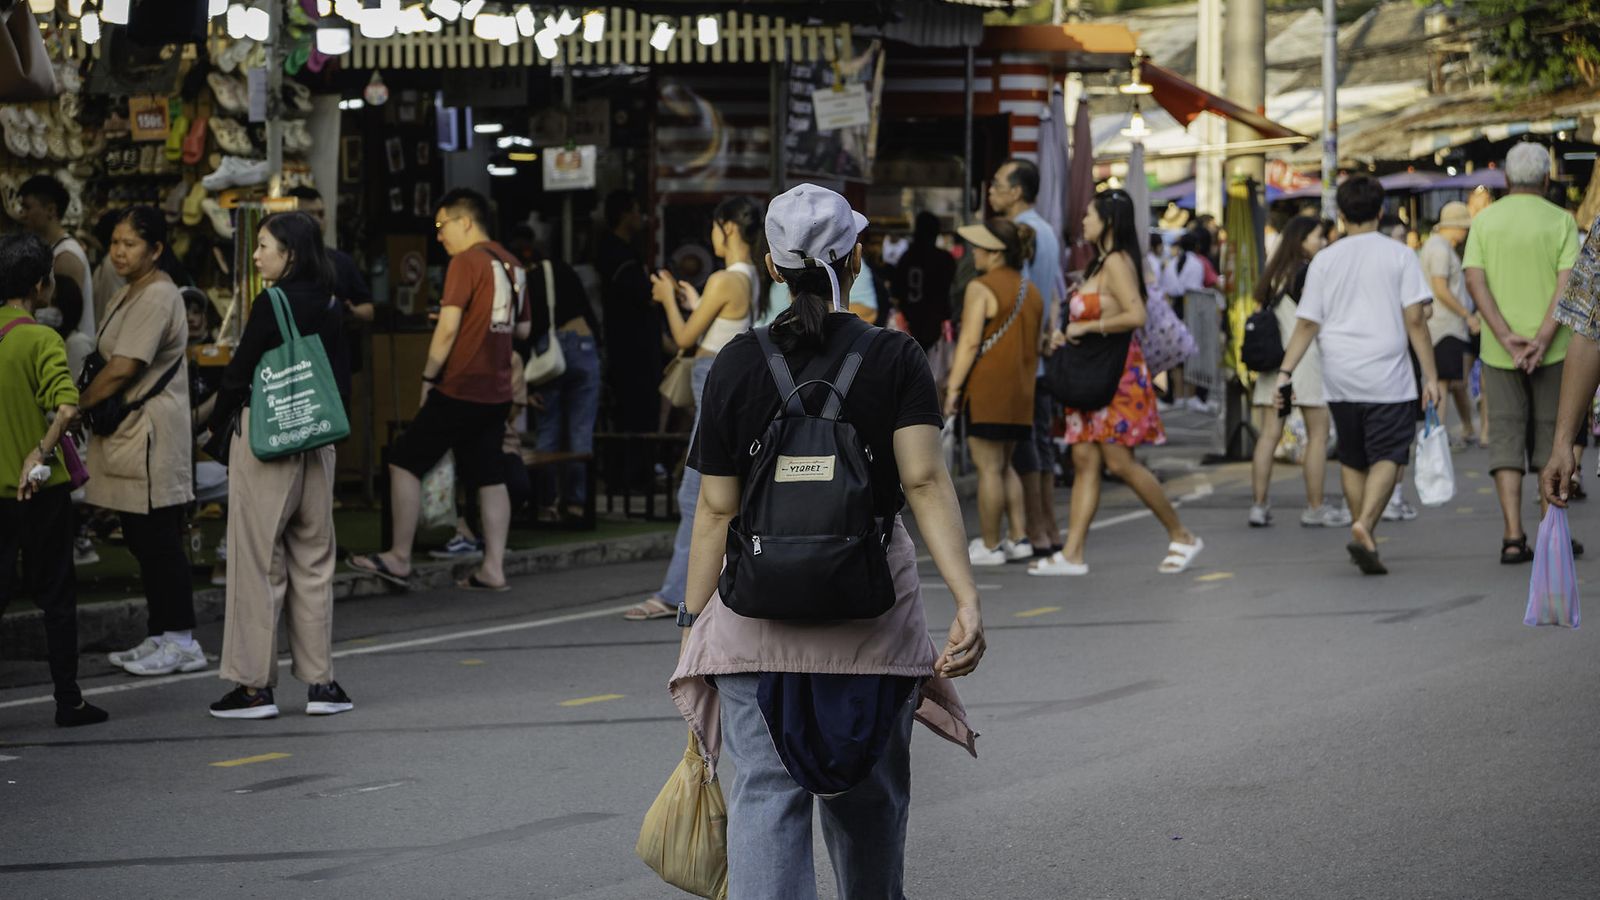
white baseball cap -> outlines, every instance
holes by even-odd
[[[847,200],[838,193],[813,184],[803,183],[773,199],[769,205],[765,221],[766,237],[774,264],[781,268],[826,267],[848,256],[857,244],[859,234],[869,226],[865,217],[851,209]]]

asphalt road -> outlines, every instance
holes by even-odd
[[[1278,527],[1246,530],[1244,472],[1229,466],[1171,478],[1168,487],[1208,546],[1194,570],[1176,578],[1156,574],[1164,537],[1125,490],[1110,492],[1090,543],[1091,576],[1080,579],[1029,579],[1021,567],[981,570],[990,655],[960,687],[980,737],[978,760],[917,729],[907,891],[912,898],[1583,898],[1600,897],[1600,723],[1593,694],[1600,666],[1587,632],[1522,626],[1528,570],[1497,565],[1498,513],[1479,451],[1462,455],[1457,501],[1380,532],[1392,576],[1362,579],[1344,557],[1344,532],[1297,527],[1297,470],[1280,470]],[[354,712],[324,719],[301,716],[303,689],[284,672],[276,721],[214,721],[204,707],[226,690],[213,671],[157,683],[90,668],[84,684],[114,716],[106,726],[68,731],[49,724],[48,688],[13,681],[0,687],[0,897],[574,898],[612,900],[685,896],[665,887],[632,855],[639,819],[683,751],[685,730],[664,691],[677,643],[671,622],[625,623],[615,613],[657,584],[663,564],[645,563],[519,579],[514,594],[493,597],[441,592],[348,602],[337,613],[337,676],[357,702]],[[930,564],[922,566],[931,629],[947,627],[951,605]],[[1600,510],[1576,507],[1573,530],[1600,552]],[[221,649],[215,625],[199,635],[211,653]],[[1580,578],[1593,579],[1600,563],[1579,561]],[[824,862],[822,897],[834,896]]]

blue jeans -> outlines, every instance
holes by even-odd
[[[816,797],[796,784],[782,764],[757,701],[759,674],[718,675],[714,682],[720,696],[724,760],[733,764],[734,776],[727,788],[728,816],[728,896],[740,900],[815,900],[817,894],[812,849],[813,799],[819,807],[823,837],[834,866],[840,900],[904,900],[903,874],[910,787],[909,746],[916,692],[901,712],[883,755],[867,779],[845,793],[829,798]]]
[[[680,522],[675,536],[673,554],[664,580],[658,594],[667,604],[674,607],[684,600],[688,565],[701,478],[700,473],[686,465],[677,495],[677,500],[680,512]],[[698,429],[702,394],[708,373],[715,357],[695,359],[692,371],[692,385],[695,403],[695,415],[694,430]]]
[[[560,377],[537,390],[546,408],[536,416],[536,449],[540,452],[556,452],[564,450],[576,453],[592,453],[594,430],[598,412],[600,391],[600,362],[595,337],[571,332],[558,332],[557,336],[566,362],[566,370]],[[587,502],[586,472],[584,463],[569,463],[565,468],[569,495],[564,502],[580,507]],[[557,496],[559,482],[553,467],[540,467],[539,502],[562,503],[564,499]]]

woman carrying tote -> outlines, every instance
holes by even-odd
[[[139,565],[148,611],[148,637],[133,649],[109,654],[111,663],[142,677],[207,669],[207,658],[192,634],[195,620],[186,538],[185,507],[193,500],[192,433],[186,371],[187,314],[179,289],[160,263],[168,252],[165,215],[153,207],[139,206],[125,211],[114,228],[109,254],[113,267],[128,283],[110,299],[88,370],[103,362],[81,395],[80,406],[92,420],[87,462],[91,478],[85,487],[85,503],[118,512],[127,547]],[[116,408],[127,412],[118,422]]]
[[[1027,537],[1023,485],[1011,462],[1017,443],[1032,439],[1036,375],[1040,346],[1039,335],[1044,306],[1038,289],[1024,279],[1021,269],[1033,257],[1035,236],[1031,227],[995,217],[982,224],[959,227],[958,234],[971,245],[979,277],[969,283],[963,300],[961,329],[951,369],[945,415],[954,417],[966,409],[968,442],[978,474],[978,499],[981,535],[968,546],[971,565],[997,566],[1034,557],[1033,548]],[[1008,519],[1014,539],[1005,539],[1001,527],[1002,513]]]
[[[665,270],[651,276],[653,300],[663,306],[673,339],[679,350],[694,350],[692,376],[696,426],[698,430],[701,393],[715,357],[733,338],[748,331],[768,296],[769,284],[755,266],[766,254],[761,206],[747,196],[736,196],[723,201],[713,210],[711,236],[713,253],[725,263],[725,269],[709,276],[703,295],[687,284],[678,282]],[[664,580],[657,593],[623,614],[632,621],[673,617],[682,601],[701,475],[692,465],[686,465],[677,495],[680,517],[672,558]],[[685,320],[679,307],[680,300],[691,308],[691,316]]]
[[[793,304],[770,328],[770,340],[798,384],[815,377],[838,383],[846,350],[867,338],[852,387],[843,397],[841,415],[868,449],[874,513],[886,517],[892,530],[886,553],[893,582],[893,606],[875,618],[800,622],[750,618],[732,612],[715,592],[732,521],[739,509],[753,443],[761,439],[781,403],[775,376],[756,336],[740,336],[723,351],[706,382],[701,423],[690,457],[703,476],[685,599],[678,612],[685,643],[669,688],[713,769],[724,750],[735,768],[728,790],[728,897],[744,900],[815,897],[811,829],[815,796],[842,898],[901,898],[910,780],[909,743],[913,717],[973,753],[975,736],[949,679],[973,672],[986,649],[977,593],[967,558],[959,504],[942,458],[937,394],[924,352],[909,335],[866,327],[841,301],[862,269],[857,235],[866,222],[837,193],[804,183],[772,201],[766,224],[771,275],[791,285]],[[914,545],[897,514],[906,501],[958,610],[941,653],[930,639],[922,604]],[[823,409],[831,391],[817,384],[799,391],[810,415]],[[836,742],[838,725],[847,723],[865,740]]]
[[[1331,422],[1323,391],[1320,351],[1314,342],[1295,370],[1293,380],[1295,403],[1304,418],[1307,438],[1303,465],[1307,505],[1299,520],[1305,527],[1348,527],[1352,521],[1349,509],[1325,503],[1324,479]],[[1274,312],[1285,348],[1295,326],[1295,310],[1312,257],[1325,246],[1320,220],[1302,215],[1287,222],[1277,248],[1257,286],[1257,307]],[[1269,495],[1274,456],[1285,422],[1278,414],[1274,377],[1264,374],[1258,377],[1251,403],[1261,412],[1263,422],[1252,460],[1253,503],[1247,519],[1250,527],[1266,527],[1272,523]]]
[[[230,494],[237,500],[229,504],[225,627],[220,676],[236,686],[209,708],[216,718],[263,719],[279,715],[273,692],[278,673],[276,642],[278,613],[286,607],[293,676],[308,685],[307,715],[328,715],[350,710],[354,703],[333,678],[332,651],[333,576],[336,566],[333,503],[335,449],[332,445],[261,462],[250,449],[250,409],[255,372],[264,354],[285,343],[267,290],[254,299],[241,339],[224,373],[208,428],[211,445],[227,440]],[[303,212],[267,216],[259,229],[253,261],[264,280],[284,294],[296,329],[306,337],[317,335],[330,359],[342,341],[342,307],[333,294],[334,275],[317,222]]]
[[[1029,575],[1076,576],[1089,574],[1084,558],[1087,535],[1099,504],[1103,471],[1109,471],[1131,488],[1165,528],[1170,543],[1157,570],[1165,575],[1185,572],[1204,543],[1183,525],[1156,477],[1133,456],[1134,447],[1166,442],[1156,405],[1156,395],[1137,339],[1131,341],[1116,394],[1105,409],[1065,411],[1065,436],[1071,447],[1075,474],[1065,548],[1029,568]],[[1084,235],[1097,252],[1083,283],[1069,301],[1070,321],[1066,330],[1051,337],[1052,347],[1075,342],[1090,334],[1119,334],[1136,330],[1145,323],[1147,291],[1139,262],[1141,250],[1133,201],[1125,191],[1111,190],[1096,194],[1083,219]]]

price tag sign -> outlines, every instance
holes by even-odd
[[[574,147],[546,147],[541,154],[545,190],[580,190],[593,189],[596,185],[596,168],[597,152],[594,144]]]
[[[865,84],[851,82],[838,91],[831,87],[820,87],[812,93],[812,101],[817,130],[822,133],[845,128],[866,126],[871,123],[870,107]]]
[[[168,101],[164,98],[146,95],[130,97],[129,103],[130,135],[135,142],[166,141],[169,126],[168,113]]]

